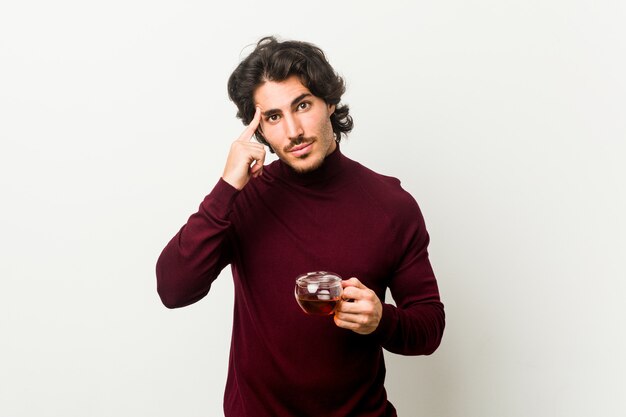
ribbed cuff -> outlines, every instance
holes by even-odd
[[[202,209],[206,212],[223,219],[227,218],[232,208],[234,200],[238,196],[240,191],[222,179],[220,178],[210,193],[206,196],[201,205]]]
[[[391,337],[394,332],[397,325],[397,308],[390,304],[382,303],[383,310],[381,320],[377,328],[371,335],[376,338],[381,345],[385,344]]]

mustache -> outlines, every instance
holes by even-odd
[[[313,137],[308,137],[300,136],[294,139],[291,139],[290,143],[286,146],[283,149],[284,152],[290,152],[294,147],[302,145],[311,143],[316,139]]]

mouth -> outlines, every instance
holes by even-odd
[[[307,142],[309,143],[305,143],[297,145],[289,149],[288,152],[295,156],[296,157],[300,157],[306,154],[310,151],[311,146],[314,142]]]

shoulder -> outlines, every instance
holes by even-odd
[[[384,235],[390,237],[389,245],[396,244],[393,242],[401,242],[406,248],[412,242],[428,240],[424,217],[416,199],[402,185],[400,179],[377,172],[352,160],[350,174],[352,178],[353,188],[358,190],[359,200],[368,207],[367,211],[374,217],[380,229],[384,231]]]
[[[417,203],[413,196],[402,186],[401,180],[395,177],[383,174],[373,170],[353,160],[346,158],[349,169],[348,171],[358,188],[381,206],[394,212],[402,212],[407,209],[410,212],[418,209]]]
[[[244,211],[254,207],[262,202],[268,194],[270,195],[275,194],[276,190],[275,184],[279,174],[277,161],[274,161],[264,166],[262,175],[254,178],[251,178],[244,188],[240,191],[235,202],[235,210],[242,210]]]

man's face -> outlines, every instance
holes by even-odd
[[[298,77],[293,76],[281,82],[267,81],[255,90],[253,98],[256,106],[260,107],[262,114],[260,126],[263,136],[282,161],[290,166],[297,172],[303,173],[317,169],[322,163],[325,157],[336,149],[336,144],[332,129],[330,118],[335,109],[335,105],[328,105],[322,99],[315,96],[303,85]]]

